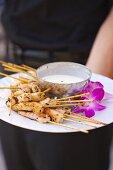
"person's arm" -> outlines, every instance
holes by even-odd
[[[90,54],[89,57],[87,64],[86,64],[93,72],[101,74],[107,76],[111,78],[113,78],[113,7],[110,13],[100,28],[99,32],[98,33],[93,46]]]

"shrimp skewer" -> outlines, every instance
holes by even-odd
[[[41,123],[48,123],[50,121],[50,117],[47,115],[42,115],[34,114],[33,112],[23,111],[19,111],[18,113],[23,116],[29,118],[33,120],[35,120]]]
[[[21,95],[17,96],[18,102],[32,102],[30,101],[38,102],[42,101],[45,97],[45,94],[40,92],[37,92],[33,93],[22,93]]]

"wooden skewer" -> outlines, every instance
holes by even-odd
[[[11,63],[7,64],[9,63],[5,64],[1,64],[5,67],[5,71],[7,68],[8,71],[13,72],[22,72],[26,73],[27,72],[22,69],[18,68],[20,66],[16,67],[12,64]],[[13,65],[13,66],[12,67],[12,65]]]
[[[18,87],[14,86],[8,86],[10,87],[6,86],[2,86],[4,87],[0,87],[0,89],[20,89]]]
[[[15,66],[14,65],[19,68],[21,68],[25,70],[30,70],[36,72],[36,69],[33,68],[29,66],[22,64],[24,65],[20,66],[16,64],[10,63],[8,63],[4,61],[0,60],[0,64],[7,64],[11,66]]]
[[[40,95],[49,91],[50,89],[49,88],[47,89],[46,90],[41,92],[37,92],[38,94],[39,95]]]
[[[29,82],[30,80],[31,82],[31,79],[20,76],[18,77]]]
[[[15,71],[5,67],[4,70],[12,72],[16,72]],[[30,71],[26,68],[23,68],[23,70]],[[14,68],[15,68],[15,67],[14,66]]]
[[[21,72],[30,76],[34,78],[35,79],[37,79],[37,77],[32,75],[32,74],[26,71],[19,68],[15,68],[14,66],[11,66],[7,64],[3,64],[3,66],[5,66],[7,68],[12,69],[9,71],[11,71],[15,72],[13,71],[17,72]]]
[[[24,70],[28,70],[28,69],[22,66],[16,64],[10,63],[5,63],[8,65],[12,67],[18,68]]]
[[[9,77],[19,81],[26,82],[24,80],[17,78],[7,74],[0,72],[0,75],[7,77]]]
[[[66,118],[62,118],[65,120],[76,123],[77,124],[79,124],[92,127],[95,128],[97,128],[97,126],[91,125],[84,122],[80,122],[70,119]]]
[[[14,73],[16,72],[10,69],[5,67],[4,70],[10,72],[14,72]]]
[[[21,80],[25,80],[27,84],[28,81],[30,81],[30,79],[23,77],[20,76]],[[6,68],[3,69],[10,72],[14,72],[15,74],[15,71],[11,71],[10,69]]]
[[[80,102],[78,103],[83,102],[92,102],[94,100],[91,99],[89,100],[75,100],[63,101],[58,101],[58,103],[77,103]]]
[[[29,83],[31,81],[24,78],[20,77],[19,77],[20,79],[26,83]]]
[[[103,122],[90,118],[84,116],[79,114],[73,113],[77,115],[75,116],[78,116],[80,118],[84,118],[86,120],[90,120],[98,124],[108,125],[104,122]]]
[[[78,106],[78,104],[73,104],[75,103],[71,104],[62,104],[50,105],[51,104],[44,106],[47,107],[53,108],[58,107],[65,107],[74,106]]]
[[[43,91],[41,92],[44,93],[45,93],[51,90],[51,88],[49,88]]]
[[[5,71],[14,72],[14,73],[16,72],[8,68],[4,68]],[[26,80],[26,82],[30,80],[30,79],[23,77],[20,76],[21,79]]]
[[[96,124],[101,124],[106,125],[106,123],[99,121],[98,121],[94,119],[83,116],[79,114],[74,113],[74,115],[64,114],[64,116],[68,116],[69,117],[78,119],[82,120]]]
[[[49,123],[53,124],[64,127],[70,129],[77,131],[83,132],[84,133],[88,133],[88,131],[87,130],[83,130],[78,128],[76,128],[66,125],[52,121],[49,121]]]
[[[88,92],[86,93],[80,94],[72,96],[70,96],[58,99],[52,99],[54,100],[58,100],[58,101],[62,100],[73,99],[71,98],[76,98],[88,95],[91,93]]]
[[[28,70],[30,70],[36,72],[36,69],[33,68],[29,66],[23,64],[22,66]]]
[[[38,95],[40,95],[40,94],[48,92],[50,89],[50,88],[47,89],[41,92],[38,92]]]

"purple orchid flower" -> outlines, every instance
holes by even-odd
[[[82,93],[91,92],[95,89],[100,88],[104,88],[104,86],[99,82],[97,82],[89,81],[88,85],[85,87],[86,88],[82,90]]]
[[[85,103],[80,106],[74,107],[72,110],[73,113],[84,113],[86,117],[91,117],[95,115],[95,111],[99,111],[105,109],[106,107],[100,104],[100,102],[103,98],[105,93],[103,88],[104,88],[102,84],[99,82],[94,82],[90,81],[87,86],[82,92],[83,93],[89,92],[89,95],[86,96],[81,98],[83,100],[90,100],[90,101]]]

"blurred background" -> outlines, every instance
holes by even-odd
[[[5,35],[2,25],[1,20],[1,14],[3,9],[4,3],[4,1],[2,0],[0,0],[0,60],[13,61],[14,61],[13,55],[14,49],[14,48],[11,43],[10,43]],[[34,59],[32,61],[30,57],[28,61],[27,60],[27,64],[29,64],[33,66],[34,65],[35,67],[35,56],[37,57],[39,57],[39,63],[40,61],[39,66],[42,63],[40,57],[40,56],[42,57],[43,55],[43,59],[46,63],[47,59],[47,55],[49,59],[49,61],[52,61],[52,53],[46,54],[48,53],[44,52],[43,53],[39,51],[37,56],[37,53],[33,52],[32,55],[34,55]],[[5,162],[4,155],[1,145],[1,142],[0,145],[0,170],[7,170]],[[113,170],[113,148],[111,145],[110,153],[111,157],[110,155],[110,166],[109,170]],[[66,53],[60,54],[62,55],[60,55],[63,60],[64,54],[66,57]],[[29,51],[27,55],[28,56],[30,56],[31,55]],[[58,60],[59,54],[58,57],[56,53],[56,57]],[[20,53],[19,48],[17,53]],[[20,62],[18,58],[18,63]],[[2,71],[1,69],[0,67],[0,71]],[[21,59],[24,60],[24,58]],[[100,170],[102,170],[101,168]]]

